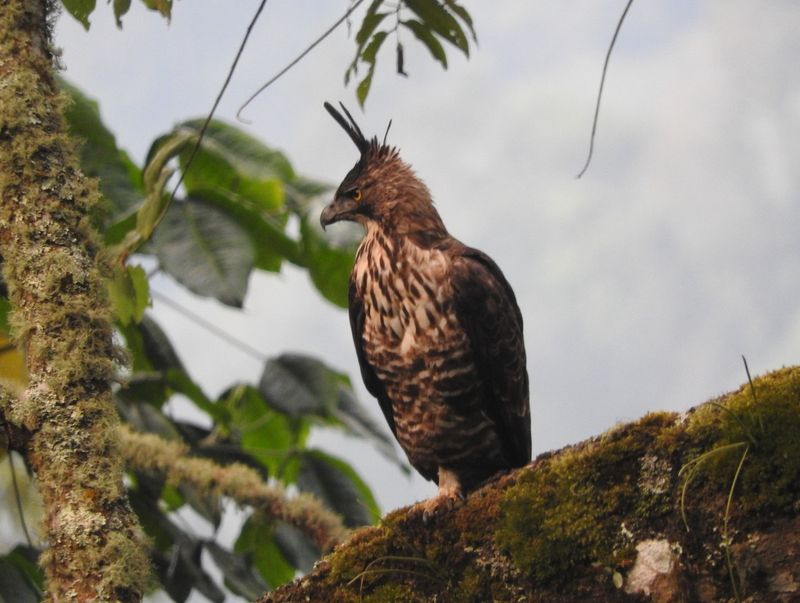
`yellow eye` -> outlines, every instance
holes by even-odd
[[[352,197],[354,201],[359,202],[362,198],[362,193],[360,189],[355,189],[352,193]]]

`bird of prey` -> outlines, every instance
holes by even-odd
[[[376,398],[393,434],[417,472],[438,484],[439,494],[425,503],[425,517],[454,502],[499,472],[527,464],[532,455],[528,381],[521,315],[510,285],[495,262],[484,253],[461,243],[449,234],[435,208],[428,188],[400,157],[397,149],[366,138],[343,104],[344,115],[328,103],[324,105],[361,152],[359,160],[341,182],[331,203],[320,214],[322,228],[341,220],[356,221],[365,227],[365,235],[358,249],[349,282],[349,313],[354,343],[365,387]]]

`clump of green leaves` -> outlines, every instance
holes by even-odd
[[[356,92],[359,103],[363,106],[370,91],[379,51],[390,36],[394,36],[395,44],[397,73],[405,76],[405,53],[401,38],[401,31],[409,32],[426,47],[434,59],[446,70],[448,65],[445,44],[452,45],[468,57],[470,49],[470,36],[475,44],[477,39],[470,13],[454,0],[398,0],[395,4],[382,0],[372,0],[355,38],[357,48],[355,57],[345,72],[345,84],[349,83],[351,77],[356,76],[360,67],[366,68],[367,72],[359,81]]]
[[[83,25],[87,31],[90,27],[89,17],[96,8],[97,0],[61,0],[65,9]],[[173,0],[140,0],[148,9],[156,11],[168,19],[171,17],[171,12]],[[118,27],[122,27],[122,18],[129,10],[131,6],[131,0],[113,0],[113,8],[116,21]]]

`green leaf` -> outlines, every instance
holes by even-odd
[[[151,305],[149,291],[149,284],[147,278],[147,274],[142,266],[137,265],[135,266],[128,266],[127,271],[130,277],[135,295],[135,301],[133,317],[139,323],[144,315],[145,309]]]
[[[193,588],[214,603],[224,603],[226,597],[224,591],[217,586],[204,570],[201,562],[202,544],[188,534],[173,527],[175,531],[173,535],[176,543],[168,557],[163,554],[155,556],[155,563],[161,583],[170,596],[176,601],[181,602],[185,600]]]
[[[163,375],[157,372],[151,372],[145,373],[139,372],[131,375],[115,393],[116,400],[124,406],[142,403],[150,405],[158,410],[168,398],[170,394],[167,388]],[[129,422],[134,423],[133,419],[126,418]]]
[[[128,498],[139,520],[140,524],[158,551],[166,551],[174,542],[170,533],[178,528],[167,529],[166,525],[171,523],[159,506],[157,500],[152,493],[138,487],[128,488]]]
[[[122,24],[121,17],[125,15],[128,11],[131,4],[131,0],[114,0],[113,5],[116,22],[118,27],[122,29]]]
[[[89,30],[90,24],[88,17],[94,11],[96,4],[96,0],[61,0],[66,10],[82,24],[87,31]]]
[[[174,171],[167,165],[190,141],[191,135],[187,133],[175,133],[158,138],[151,146],[142,176],[145,195],[143,201],[139,204],[135,217],[135,228],[131,227],[130,211],[124,217],[112,226],[113,234],[107,235],[107,241],[115,241],[114,255],[123,260],[150,239],[157,225],[161,222],[172,202],[172,195],[165,191],[166,186]]]
[[[393,439],[383,423],[378,423],[362,404],[358,402],[353,391],[348,387],[339,387],[337,407],[334,412],[334,416],[347,430],[351,434],[371,441],[386,458],[394,463],[407,474],[411,473],[410,468],[397,454]]]
[[[461,19],[467,26],[470,32],[473,41],[477,43],[477,37],[472,18],[470,14],[466,9],[455,2],[455,0],[445,0],[445,4],[447,8]]]
[[[413,19],[401,21],[401,24],[411,30],[415,37],[419,40],[426,46],[433,57],[442,64],[443,68],[447,70],[447,60],[445,50],[433,34],[429,28],[428,28],[419,21]]]
[[[0,557],[0,601],[4,602],[25,603],[36,603],[40,600],[41,594],[20,570],[6,557]]]
[[[357,98],[360,106],[363,108],[370,89],[375,69],[375,63],[371,64],[367,74],[358,85],[356,91]]]
[[[297,176],[292,182],[285,185],[285,191],[287,203],[292,211],[299,213],[303,213],[307,212],[310,204],[316,197],[334,190],[332,185],[301,176]]]
[[[0,556],[0,601],[17,602],[37,602],[42,599],[43,576],[37,562],[39,556],[41,552],[34,548],[23,545],[18,545],[5,556]]]
[[[370,12],[368,11],[363,20],[360,28],[355,37],[355,40],[358,45],[357,56],[370,37],[384,19],[384,18],[391,13],[386,12],[384,13]]]
[[[269,474],[279,476],[286,458],[297,443],[288,420],[284,415],[269,407],[257,389],[249,386],[239,385],[225,393],[221,403],[230,414],[230,429],[239,440],[243,450],[262,464],[268,470]]]
[[[341,307],[346,308],[348,304],[348,285],[350,272],[352,268],[357,245],[355,239],[350,239],[341,245],[333,244],[333,234],[324,234],[319,226],[316,217],[316,212],[310,212],[301,219],[300,230],[302,238],[305,263],[308,269],[311,280],[320,293],[331,302]]]
[[[184,175],[184,185],[189,193],[197,189],[223,189],[232,191],[249,198],[266,210],[279,210],[283,205],[283,183],[292,181],[295,177],[294,170],[284,154],[265,145],[260,141],[237,128],[219,120],[211,120],[190,167]],[[178,126],[175,131],[190,133],[195,141],[202,127],[203,120],[190,120]],[[181,155],[181,166],[185,169],[191,150],[189,146]]]
[[[297,528],[278,519],[275,523],[273,532],[274,538],[281,555],[295,567],[305,573],[309,572],[322,554],[314,542],[303,532]]]
[[[149,379],[163,379],[163,374],[170,368],[177,368],[183,371],[183,366],[169,340],[154,319],[146,313],[139,324],[117,325],[120,332],[125,340],[126,347],[131,356],[133,374],[129,381],[136,379],[143,376]]]
[[[70,133],[84,141],[79,148],[82,171],[88,176],[99,178],[101,191],[105,199],[110,202],[112,217],[117,218],[137,205],[144,198],[141,186],[141,172],[126,153],[117,147],[115,137],[103,123],[97,102],[89,99],[80,90],[63,79],[59,79],[59,86],[69,95],[72,102],[68,105],[65,111]]]
[[[275,588],[294,579],[296,569],[303,569],[298,566],[291,565],[278,546],[273,535],[273,523],[261,513],[256,512],[248,518],[243,526],[234,546],[234,551],[249,555],[253,564],[270,587]]]
[[[406,5],[413,11],[428,28],[461,50],[465,55],[469,57],[469,44],[466,35],[458,22],[442,5],[438,0],[404,0]]]
[[[161,499],[166,506],[166,509],[171,512],[179,509],[185,502],[176,487],[169,484],[165,484],[162,490]]]
[[[188,398],[201,410],[207,413],[216,421],[226,421],[229,417],[227,411],[223,406],[216,404],[209,399],[202,390],[191,378],[185,370],[177,368],[167,369],[165,376],[165,381],[175,392],[183,394]]]
[[[148,363],[144,365],[142,370],[147,370],[146,366],[165,372],[170,369],[177,369],[185,372],[182,364],[169,339],[158,324],[151,316],[146,314],[139,325],[139,331],[141,338],[142,353],[148,358]],[[133,369],[137,369],[136,362]]]
[[[249,236],[239,224],[216,207],[202,200],[190,199],[185,202],[173,203],[153,236],[153,243],[162,268],[196,294],[215,298],[227,305],[241,308],[246,293],[248,277],[255,263],[255,251]]]
[[[309,415],[327,417],[331,415],[336,405],[340,376],[318,360],[308,356],[296,354],[283,354],[266,362],[259,384],[259,391],[270,406],[294,418]]]
[[[183,151],[193,139],[193,134],[189,132],[175,131],[169,134],[158,137],[151,145],[147,155],[143,177],[144,190],[148,193],[159,191],[163,191],[165,185],[161,183],[169,162]]]
[[[219,526],[222,518],[222,511],[220,498],[208,491],[200,489],[189,483],[182,481],[177,488],[184,501],[187,504],[202,517],[208,521],[216,530]]]
[[[376,60],[377,53],[388,35],[388,32],[380,31],[373,35],[371,40],[364,50],[361,56],[361,60],[364,62],[374,64]]]
[[[169,20],[171,17],[172,0],[142,0],[145,5],[148,8],[152,10],[157,11]]]
[[[259,385],[259,391],[269,405],[291,417],[313,416],[324,421],[326,425],[342,428],[349,434],[369,440],[376,445],[381,453],[404,470],[409,470],[398,456],[386,428],[375,421],[364,407],[359,403],[345,374],[337,372],[313,357],[296,354],[283,354],[266,362]]]
[[[312,493],[330,508],[341,515],[346,526],[355,527],[373,523],[379,519],[380,513],[376,502],[370,490],[348,463],[318,450],[308,450],[301,453],[301,463],[297,481],[299,489]]]
[[[361,61],[369,64],[369,68],[367,74],[358,85],[356,92],[359,104],[363,107],[369,92],[374,74],[377,54],[381,46],[387,37],[388,32],[380,31],[373,35],[371,40],[361,54]]]
[[[373,0],[366,12],[364,18],[355,38],[357,46],[355,55],[351,63],[345,71],[345,85],[348,85],[351,74],[357,73],[358,64],[361,59],[362,52],[368,40],[377,27],[388,13],[379,14],[378,10],[382,5],[384,0]]]
[[[234,593],[251,600],[255,600],[261,597],[268,588],[267,584],[248,562],[243,555],[226,550],[214,541],[205,542],[205,548],[210,554],[216,564],[222,572],[227,587]]]
[[[0,330],[2,333],[9,334],[8,314],[11,310],[11,305],[9,300],[4,297],[0,297]]]
[[[170,420],[154,405],[145,399],[140,401],[129,401],[125,404],[119,406],[119,410],[125,421],[131,425],[138,431],[155,434],[166,440],[180,440],[180,435]]]
[[[149,288],[146,271],[139,265],[115,269],[113,277],[108,281],[109,297],[116,317],[124,326],[132,322],[140,322],[146,309],[150,305]]]
[[[243,230],[247,232],[255,252],[254,267],[264,270],[276,272],[280,270],[283,260],[287,259],[297,265],[304,265],[304,260],[299,243],[286,234],[285,229],[288,218],[286,213],[277,214],[265,211],[250,199],[229,190],[219,189],[215,190],[193,190],[192,198],[205,201],[217,207],[228,217],[236,221]]]

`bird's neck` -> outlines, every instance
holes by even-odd
[[[423,248],[430,248],[450,236],[436,209],[430,203],[423,207],[405,207],[402,213],[398,212],[384,217],[378,221],[371,221],[366,224],[367,233],[365,239],[379,237],[398,242],[405,240]]]

